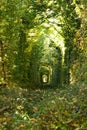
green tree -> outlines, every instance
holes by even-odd
[[[64,68],[65,66],[64,73],[64,77],[65,81],[63,81],[67,84],[70,84],[70,69],[72,64],[75,59],[76,55],[76,50],[77,52],[76,46],[74,44],[74,40],[77,30],[80,28],[80,24],[81,22],[77,13],[76,12],[76,7],[75,3],[72,2],[74,1],[69,1],[71,0],[67,1],[64,3],[63,11],[63,15],[62,13],[64,21],[64,25],[62,29],[63,29],[63,34],[65,41],[66,50],[65,55],[65,61]]]
[[[87,4],[84,4],[87,2],[84,0],[80,0],[82,1],[76,1],[77,11],[78,14],[81,19],[81,26],[77,32],[76,35],[75,40],[75,44],[78,49],[79,54],[78,56],[78,60],[77,58],[72,66],[72,72],[73,82],[76,83],[85,83],[87,84],[86,80],[87,74],[87,63],[86,59],[87,53],[87,11],[86,13]]]
[[[12,0],[10,1],[1,0],[1,8],[0,12],[1,16],[0,17],[1,17],[0,22],[1,26],[0,31],[0,40],[2,41],[3,45],[3,53],[4,59],[5,65],[4,63],[5,68],[7,81],[10,81],[12,78],[12,73],[14,66],[14,56],[16,53],[16,44],[18,43],[19,39],[19,31],[22,25],[21,21],[21,17],[24,9],[23,4],[23,2],[17,0],[15,1]]]

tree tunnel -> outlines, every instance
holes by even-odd
[[[33,83],[33,86],[49,86],[56,87],[60,85],[62,81],[62,71],[64,62],[65,48],[64,39],[60,32],[61,32],[61,28],[59,27],[58,26],[55,30],[55,27],[51,25],[48,25],[47,28],[45,23],[44,23],[40,26],[41,28],[40,30],[39,28],[39,33],[37,33],[34,35],[35,39],[36,40],[31,42],[33,42],[33,46],[31,47],[30,54],[30,64],[29,79],[32,86]],[[32,31],[33,30],[31,30],[30,35]]]

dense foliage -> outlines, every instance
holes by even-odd
[[[86,98],[87,94],[87,30],[87,4],[86,0],[1,0],[0,3],[0,130],[57,130],[78,130],[87,129],[87,102]]]
[[[82,17],[79,15],[84,12],[86,7],[85,6],[83,1],[80,2],[71,0],[67,1],[50,1],[26,1],[28,0],[20,1],[16,0],[16,1],[11,0],[10,2],[2,0],[1,3],[1,36],[0,40],[1,52],[1,63],[0,61],[1,67],[1,75],[0,82],[7,82],[12,80],[12,82],[15,81],[21,85],[28,86],[31,84],[31,86],[37,85],[40,83],[37,83],[39,79],[37,79],[39,64],[42,64],[42,61],[46,64],[50,65],[53,70],[53,74],[55,78],[52,80],[55,80],[54,87],[56,84],[58,79],[63,83],[61,84],[69,84],[70,82],[70,74],[71,68],[76,59],[78,58],[79,48],[75,41],[76,33],[81,31],[83,27],[82,26],[80,30],[81,20]],[[60,54],[62,59],[58,58],[58,55],[56,49],[58,46],[61,50]],[[82,25],[85,26],[84,20],[82,20]],[[57,78],[58,72],[60,79],[58,78]],[[32,80],[35,80],[33,85]],[[84,14],[84,17],[86,17],[86,14]],[[60,70],[57,69],[60,68]],[[82,13],[81,11],[82,8]],[[35,73],[32,72],[34,71]]]

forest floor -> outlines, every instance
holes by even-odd
[[[85,85],[72,85],[70,86],[61,88],[49,89],[51,88],[39,89],[40,88],[36,89],[32,90],[33,89],[25,89],[18,87],[8,87],[0,88],[0,130],[87,130],[87,86]]]

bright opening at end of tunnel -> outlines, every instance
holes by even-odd
[[[48,76],[47,75],[43,75],[42,78],[43,83],[47,83],[48,81]]]

